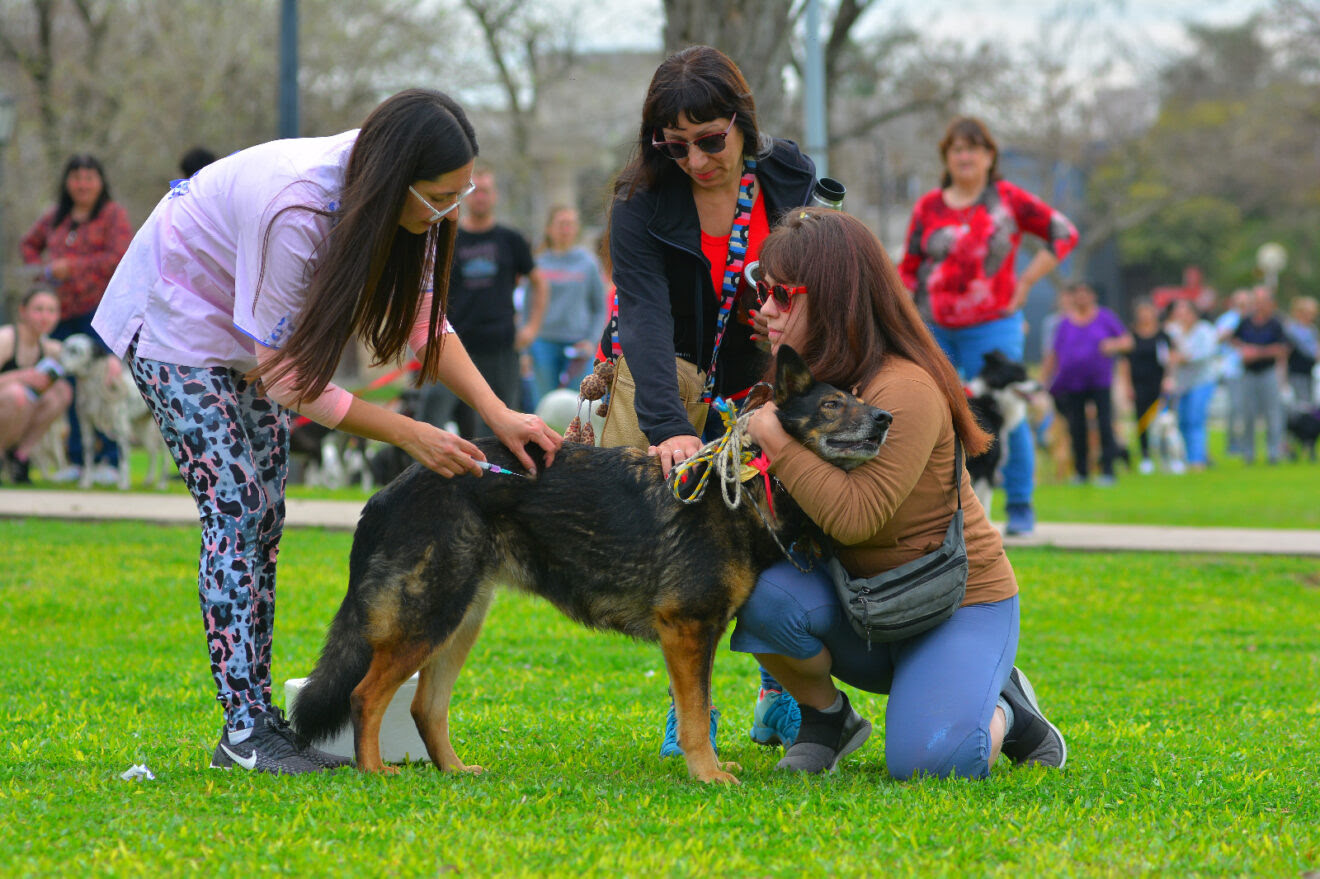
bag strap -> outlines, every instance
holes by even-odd
[[[962,511],[961,488],[963,464],[963,448],[960,439],[955,429],[955,455],[954,482],[956,487],[958,500],[958,510]]]
[[[708,403],[712,401],[718,354],[726,328],[728,318],[733,309],[742,275],[750,230],[753,202],[752,191],[755,186],[756,160],[749,157],[744,160],[744,170],[740,182],[736,210],[730,234],[723,284],[723,296],[717,319],[711,362],[701,400]],[[699,303],[698,315],[703,313]]]

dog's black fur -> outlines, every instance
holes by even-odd
[[[974,490],[980,499],[988,517],[990,513],[990,497],[1003,454],[1003,436],[1012,431],[1027,416],[1027,397],[1040,388],[1029,376],[1024,365],[1007,357],[1002,351],[995,349],[986,354],[981,371],[968,386],[968,402],[973,414],[982,428],[992,436],[992,443],[983,454],[968,457],[966,463]]]
[[[704,781],[736,781],[717,763],[707,735],[711,672],[715,649],[729,621],[747,599],[761,571],[785,557],[777,540],[788,546],[808,520],[781,487],[774,488],[775,535],[761,521],[769,516],[763,479],[746,481],[741,505],[730,510],[715,489],[691,505],[676,501],[656,459],[635,450],[565,444],[550,466],[531,479],[496,474],[445,479],[417,464],[372,498],[364,510],[352,547],[348,592],[328,634],[322,656],[295,705],[292,722],[301,733],[316,741],[335,734],[352,717],[357,765],[364,770],[383,770],[378,741],[381,717],[400,684],[421,670],[412,713],[433,764],[444,770],[468,770],[453,751],[448,735],[448,708],[454,680],[479,631],[496,583],[506,583],[540,595],[581,624],[660,642],[670,676],[679,723],[678,736],[691,774]],[[849,469],[877,455],[892,417],[835,387],[815,381],[798,355],[786,347],[780,350],[775,392],[778,417],[788,433],[828,460]],[[478,443],[493,464],[519,470],[515,457],[493,440]]]
[[[1320,409],[1312,409],[1308,411],[1296,411],[1289,414],[1286,424],[1286,428],[1293,450],[1294,457],[1301,457],[1298,450],[1307,452],[1309,459],[1313,462],[1317,460],[1317,442],[1320,438]]]

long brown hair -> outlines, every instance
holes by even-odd
[[[430,271],[433,295],[429,317],[431,326],[417,383],[437,379],[452,256],[457,227],[453,213],[421,234],[412,234],[398,224],[410,187],[416,180],[429,180],[458,169],[474,159],[478,151],[475,134],[461,107],[449,96],[434,90],[408,89],[382,102],[365,120],[350,155],[338,204],[331,211],[303,204],[280,210],[304,210],[334,218],[334,228],[320,246],[323,252],[293,332],[264,372],[267,383],[289,377],[300,400],[318,397],[332,377],[349,338],[356,332],[363,340],[377,365],[397,360],[405,350],[424,295],[423,277]],[[262,275],[264,271],[271,230],[268,226],[263,244]]]
[[[997,144],[984,122],[974,117],[957,117],[952,120],[939,144],[939,152],[945,167],[940,186],[944,188],[951,185],[952,177],[947,167],[947,153],[955,140],[962,139],[973,145],[984,147],[994,154],[987,176],[987,183],[993,182],[999,179],[998,164],[999,153]]]
[[[755,103],[750,88],[737,66],[727,55],[709,46],[698,45],[688,47],[667,57],[656,70],[644,99],[640,129],[628,163],[615,181],[614,196],[628,198],[638,187],[650,191],[665,183],[689,182],[677,163],[652,146],[653,139],[663,139],[659,129],[676,125],[681,114],[695,124],[736,116],[734,123],[743,136],[743,154],[753,156],[766,151],[758,129]]]
[[[760,252],[761,271],[778,282],[806,286],[809,305],[806,337],[799,351],[816,378],[842,388],[862,388],[880,371],[886,358],[894,354],[914,362],[935,380],[948,404],[956,430],[969,454],[979,454],[989,447],[991,439],[972,416],[959,375],[932,336],[877,238],[861,221],[843,212],[817,208],[791,210],[763,243]]]

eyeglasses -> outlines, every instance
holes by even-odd
[[[661,141],[653,139],[652,145],[659,150],[666,156],[676,161],[685,159],[689,156],[690,148],[695,145],[704,153],[713,155],[721,153],[725,149],[727,138],[733,127],[736,120],[736,111],[732,116],[728,127],[722,132],[716,132],[700,136],[690,142],[685,140]]]
[[[763,307],[769,299],[773,297],[775,303],[780,312],[787,313],[791,310],[791,296],[803,295],[808,292],[807,287],[802,285],[793,286],[780,284],[769,285],[766,281],[759,279],[755,282],[759,304]]]
[[[408,188],[410,192],[432,212],[430,217],[426,221],[428,225],[433,225],[460,205],[463,200],[475,190],[475,183],[469,183],[465,189],[446,198],[453,197],[453,203],[442,209],[437,208],[417,191],[411,184]]]

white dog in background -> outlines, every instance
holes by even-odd
[[[1166,405],[1154,418],[1148,430],[1147,439],[1151,458],[1164,471],[1173,474],[1185,473],[1187,460],[1186,447],[1175,412]]]
[[[121,491],[130,489],[129,450],[134,445],[148,451],[149,459],[147,482],[162,490],[167,486],[169,458],[163,439],[126,366],[115,380],[107,379],[110,356],[98,356],[96,346],[90,336],[78,333],[64,340],[59,360],[67,373],[78,378],[75,411],[83,443],[83,459],[80,487],[91,488],[93,478],[94,430],[99,430],[121,447],[117,486]]]

